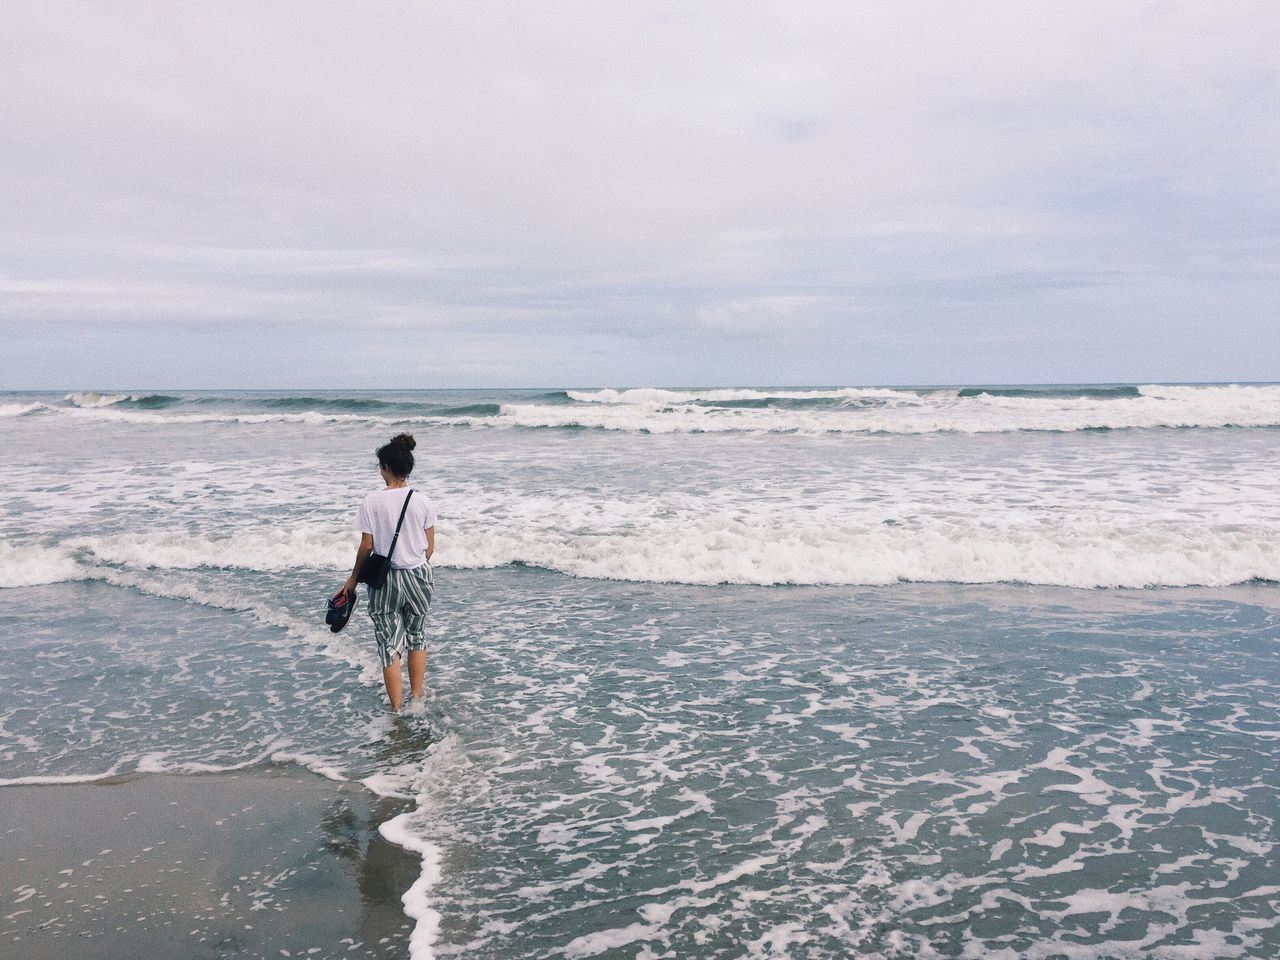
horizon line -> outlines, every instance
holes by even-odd
[[[1143,386],[1257,386],[1280,385],[1280,380],[1176,380],[1137,379],[1133,380],[1065,381],[963,381],[924,383],[870,383],[750,384],[740,383],[722,384],[702,383],[694,385],[569,385],[557,384],[458,386],[382,386],[374,387],[309,385],[282,387],[248,386],[52,386],[8,389],[0,387],[0,391],[8,394],[74,392],[108,393],[146,391],[198,392],[332,392],[339,391],[362,392],[396,391],[571,390],[631,390],[650,389],[680,391],[749,389],[760,390],[873,389],[934,389],[1000,387],[1070,387]]]

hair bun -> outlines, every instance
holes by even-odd
[[[393,445],[404,448],[410,451],[416,448],[416,443],[414,437],[409,434],[402,433],[392,438],[390,442]]]

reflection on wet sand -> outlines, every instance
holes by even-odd
[[[191,776],[143,775],[93,783],[0,787],[0,898],[0,938],[7,954],[30,960],[75,960],[106,957],[272,957],[305,955],[317,946],[325,956],[362,957],[405,956],[411,926],[399,899],[419,873],[420,860],[379,835],[378,825],[406,809],[404,800],[376,796],[358,784],[332,782],[288,766]]]

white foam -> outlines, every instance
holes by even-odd
[[[439,882],[441,875],[441,852],[438,846],[424,839],[410,827],[413,815],[407,812],[380,825],[379,831],[389,841],[420,855],[423,861],[419,877],[402,897],[405,914],[416,922],[410,937],[410,960],[431,960],[435,955],[433,947],[438,933],[441,916],[430,904],[429,891]]]
[[[59,412],[81,420],[160,425],[167,424],[211,424],[216,423],[241,424],[287,423],[313,425],[341,423],[353,424],[364,423],[390,424],[420,420],[424,422],[440,422],[431,418],[378,417],[352,413],[323,413],[315,411],[288,413],[165,413],[150,411],[116,409],[110,405],[62,408]]]
[[[1064,517],[1054,526],[1029,516],[1019,522],[994,522],[951,517],[921,517],[908,526],[850,518],[841,524],[793,523],[782,517],[755,523],[705,513],[700,520],[651,521],[638,530],[591,531],[585,534],[484,525],[464,530],[440,552],[441,565],[481,568],[523,563],[586,578],[693,584],[891,584],[899,581],[977,583],[1013,582],[1078,587],[1220,586],[1257,579],[1280,580],[1280,525],[1262,522],[1246,526],[1189,519],[1176,523],[1102,522]]]
[[[131,400],[139,399],[133,395],[121,393],[105,393],[93,391],[83,391],[66,394],[65,399],[73,406],[86,409],[104,407]]]
[[[440,846],[428,838],[428,813],[436,806],[437,798],[472,782],[471,763],[456,734],[450,733],[432,745],[426,753],[360,781],[364,786],[380,795],[414,799],[417,808],[381,824],[379,830],[388,840],[421,856],[422,865],[419,877],[402,898],[406,915],[416,922],[410,938],[410,960],[429,960],[434,957],[434,946],[440,923],[440,914],[431,904],[429,891],[440,882],[442,870],[442,852]],[[378,723],[389,729],[393,718],[385,717]]]
[[[18,417],[44,409],[48,409],[46,404],[38,403],[20,404],[0,404],[0,419]]]
[[[937,432],[992,433],[1019,431],[1073,431],[1099,429],[1262,427],[1280,426],[1280,385],[1174,387],[1152,385],[1139,388],[1139,396],[960,396],[956,390],[921,391],[858,389],[799,391],[728,390],[678,391],[657,389],[607,390],[569,393],[582,405],[503,404],[499,418],[486,418],[487,425],[510,423],[528,427],[582,427],[655,433],[711,432],[860,433],[924,434]],[[715,402],[769,400],[840,400],[844,404],[811,409],[784,407],[715,407]]]
[[[1087,821],[1081,824],[1075,824],[1063,822],[1057,823],[1022,841],[1024,845],[1035,845],[1053,848],[1062,848],[1067,841],[1067,834],[1090,835],[1103,821]]]
[[[850,388],[794,390],[726,389],[692,390],[675,390],[658,388],[606,389],[591,391],[567,391],[568,397],[581,402],[635,405],[643,406],[685,404],[700,402],[724,402],[781,399],[798,400],[853,399],[870,398],[905,401],[918,396],[915,392],[882,388]]]
[[[915,839],[921,827],[929,818],[927,814],[919,812],[909,816],[900,823],[889,814],[884,814],[878,817],[877,821],[890,829],[893,836],[894,843],[899,844]]]
[[[39,775],[10,778],[0,778],[0,787],[19,786],[36,786],[74,784],[95,783],[116,775],[118,768],[113,766],[110,770],[101,773],[78,775]]]
[[[682,909],[705,906],[713,901],[700,898],[704,894],[718,892],[721,888],[735,884],[739,879],[759,872],[777,863],[779,856],[770,854],[749,859],[708,879],[684,881],[674,886],[645,892],[646,896],[661,896],[676,890],[684,890],[689,892],[665,902],[649,902],[638,909],[643,921],[579,936],[565,945],[564,955],[570,959],[592,956],[633,943],[656,938],[675,912]]]
[[[71,392],[64,395],[63,399],[74,408],[91,409],[118,405],[125,403],[165,403],[178,402],[179,398],[156,391],[146,392],[100,391],[87,390]],[[220,399],[225,403],[229,398],[224,394]],[[208,400],[213,398],[206,396],[197,399]]]
[[[1112,587],[1221,586],[1257,580],[1280,581],[1280,522],[1230,523],[1195,516],[1178,521],[1130,521],[1062,516],[1052,526],[1033,516],[1002,522],[947,516],[918,517],[909,525],[849,517],[830,523],[794,522],[785,513],[768,518],[768,505],[745,506],[731,516],[705,510],[700,518],[652,516],[629,528],[554,529],[524,523],[518,509],[505,516],[477,514],[438,536],[437,566],[482,569],[523,563],[589,579],[705,585],[724,584],[879,585],[899,582],[1022,583],[1083,588]],[[266,572],[299,569],[327,570],[336,584],[354,557],[354,535],[335,525],[266,526],[209,537],[176,530],[112,536],[74,537],[57,547],[19,546],[0,541],[0,589],[109,577],[109,571],[240,569]],[[575,504],[567,500],[557,516],[571,514]]]
[[[416,777],[416,771],[405,768],[404,769],[374,774],[360,780],[360,784],[379,796],[407,799],[413,796],[412,785]]]
[[[791,957],[790,947],[794,946],[802,946],[813,939],[812,935],[806,932],[802,923],[788,922],[774,926],[757,939],[746,943],[748,954],[753,957]]]
[[[702,813],[711,813],[714,808],[713,802],[705,794],[683,787],[676,798],[689,803],[688,807],[668,815],[621,821],[620,826],[627,831],[636,833],[654,831],[656,835],[661,833],[665,828],[682,819]]]
[[[143,773],[199,774],[233,772],[257,766],[272,758],[281,744],[275,743],[248,758],[233,763],[223,764],[215,764],[197,761],[172,761],[165,753],[159,752],[148,753],[139,757],[136,764],[136,772]]]
[[[1067,763],[1068,758],[1076,754],[1071,748],[1057,747],[1051,750],[1043,761],[1033,765],[1033,769],[1041,768],[1066,774],[1077,779],[1078,783],[1057,783],[1044,789],[1051,791],[1058,791],[1078,794],[1085,802],[1095,805],[1105,804],[1115,789],[1098,777],[1093,769]]]
[[[0,540],[0,588],[23,587],[86,579],[104,579],[120,583],[122,573],[147,570],[183,571],[204,568],[270,571],[312,568],[334,571],[335,583],[348,571],[355,551],[356,537],[336,526],[293,525],[240,530],[212,536],[193,535],[184,530],[167,530],[92,537],[73,537],[58,545],[14,544]],[[181,593],[182,598],[242,610],[246,605],[210,594],[202,597]],[[147,580],[136,580],[128,583],[147,590]],[[202,589],[192,584],[191,591]]]
[[[15,546],[0,540],[0,588],[28,587],[89,578],[93,574],[76,561],[67,548],[49,548],[37,546]]]
[[[341,768],[328,759],[323,757],[308,753],[283,750],[279,750],[270,754],[271,762],[282,763],[293,763],[327,779],[337,782],[346,782],[348,778]]]
[[[617,949],[629,944],[654,938],[661,929],[662,924],[637,922],[623,927],[609,929],[579,936],[568,943],[564,949],[564,956],[569,960],[597,955],[604,952]]]
[[[345,525],[258,526],[251,529],[233,530],[223,535],[209,537],[178,530],[133,533],[106,537],[83,537],[72,539],[68,544],[72,549],[87,552],[99,561],[135,568],[151,567],[174,570],[194,569],[203,567],[268,571],[314,567],[347,572],[354,557],[359,536],[344,529]]]

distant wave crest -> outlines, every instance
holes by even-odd
[[[64,399],[73,406],[82,409],[89,409],[120,405],[146,410],[166,408],[180,402],[180,398],[163,394],[137,394],[86,392],[68,393]]]
[[[861,433],[909,434],[1181,428],[1280,427],[1280,385],[1185,386],[1142,386],[1025,388],[901,389],[845,388],[826,390],[724,390],[682,391],[651,389],[568,391],[576,405],[553,407],[531,404],[504,404],[503,420],[519,426],[561,428],[570,427],[660,433],[756,432],[818,434]]]
[[[1130,385],[1117,385],[1119,386],[1073,387],[1056,388],[1052,387],[971,387],[960,389],[956,395],[961,398],[973,398],[983,396],[1038,399],[1075,398],[1079,397],[1094,398],[1129,398],[1143,396],[1141,388]]]
[[[124,422],[162,424],[167,422],[420,424],[459,427],[621,431],[639,433],[721,433],[865,434],[994,433],[1025,431],[1086,431],[1173,428],[1280,428],[1280,385],[1222,385],[1180,386],[1142,385],[1039,387],[748,389],[677,390],[658,388],[578,390],[493,394],[480,392],[435,398],[302,395],[275,396],[130,394],[85,392],[68,394],[62,413]],[[50,410],[46,404],[12,403],[0,407],[0,418]]]

